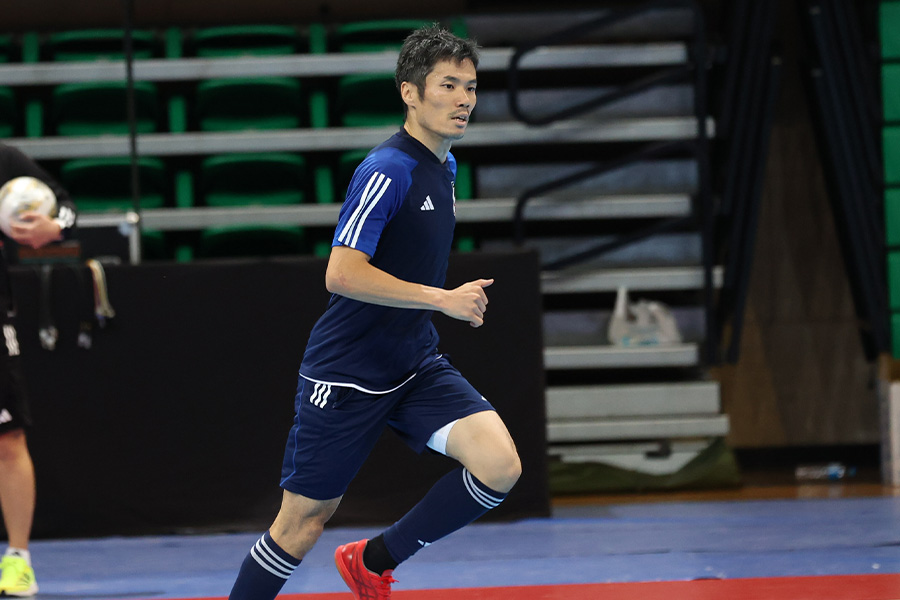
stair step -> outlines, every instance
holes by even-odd
[[[581,118],[598,119],[675,116],[686,116],[694,114],[693,88],[687,84],[656,87],[588,111],[582,114]],[[615,92],[617,87],[597,87],[584,88],[521,89],[517,98],[518,105],[525,114],[538,116],[580,105]],[[474,122],[478,123],[516,120],[510,109],[508,92],[504,91],[479,92]]]
[[[701,414],[709,413],[716,414],[720,413],[719,383],[709,382],[668,383],[619,385],[559,386],[546,388],[547,419],[551,422],[579,419],[593,419]]]
[[[697,366],[699,362],[699,345],[695,343],[687,343],[677,345],[636,347],[632,348],[603,345],[589,346],[570,346],[544,347],[544,360],[545,370],[566,370],[628,368],[683,367]]]
[[[698,189],[696,161],[688,158],[673,159],[646,160],[633,163],[603,174],[590,177],[554,191],[554,197],[569,196],[585,196],[607,194],[692,194]],[[516,196],[531,188],[595,168],[599,163],[591,162],[533,162],[525,164],[491,163],[482,161],[475,169],[477,187],[482,197],[495,197]]]
[[[351,74],[379,72],[392,73],[396,66],[398,51],[378,52],[220,58],[142,59],[133,62],[134,79],[145,81],[195,81],[207,79],[258,76],[297,77],[334,77]],[[661,66],[686,63],[689,52],[683,42],[669,42],[610,44],[585,44],[537,48],[522,59],[519,65],[522,70],[640,66]],[[65,63],[34,63],[0,65],[0,79],[7,85],[21,86],[38,85],[42,86],[85,81],[120,81],[126,77],[126,66],[123,60],[113,61],[89,61]],[[507,71],[515,49],[483,48],[480,53],[479,72]]]
[[[513,45],[541,38],[547,35],[606,15],[610,11],[602,10],[585,11],[550,11],[472,15],[465,17],[466,32],[484,46]],[[585,34],[585,40],[623,40],[671,38],[678,39],[690,35],[693,30],[692,14],[689,8],[671,7],[652,10],[594,31]]]
[[[715,437],[727,435],[729,428],[729,420],[727,415],[697,415],[665,417],[606,419],[584,419],[568,422],[548,422],[547,431],[548,441],[552,443],[563,442],[577,442],[615,440],[662,439],[685,437]]]
[[[543,294],[560,294],[606,292],[616,291],[619,287],[624,286],[630,291],[684,290],[701,289],[705,286],[703,267],[686,266],[684,267],[655,267],[624,269],[606,269],[559,271],[546,271],[541,273],[541,289]],[[717,289],[723,285],[723,268],[717,265],[713,270],[713,284]]]
[[[527,221],[548,221],[628,218],[651,218],[685,216],[691,213],[691,197],[687,194],[624,194],[574,198],[538,197],[531,198],[522,214]],[[514,217],[517,198],[480,198],[457,202],[457,222],[510,222]]]
[[[697,265],[702,263],[702,240],[699,232],[690,231],[681,233],[659,234],[642,239],[585,260],[577,266],[577,270],[585,272],[609,269],[621,269],[670,268]],[[608,235],[567,235],[540,236],[529,232],[526,227],[526,238],[522,246],[526,248],[533,248],[539,252],[542,263],[546,263],[575,255],[618,240],[620,236]],[[518,245],[510,238],[488,238],[482,240],[482,250],[504,250]]]
[[[138,136],[137,145],[139,154],[163,157],[185,155],[227,153],[239,148],[246,152],[271,151],[319,151],[348,150],[373,147],[396,133],[396,126],[379,127],[313,128],[235,132],[208,132],[143,134]],[[697,136],[697,120],[690,118],[617,119],[599,123],[578,120],[557,123],[544,127],[533,127],[518,123],[490,123],[473,126],[455,146],[488,147],[530,144],[541,145],[689,139]],[[131,151],[128,136],[88,136],[25,138],[10,138],[4,141],[37,160],[63,159],[82,157],[128,156]],[[707,131],[714,129],[711,117],[707,122]]]

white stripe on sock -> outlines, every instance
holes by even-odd
[[[261,567],[273,575],[286,580],[290,577],[296,567],[291,565],[273,553],[264,543],[262,538],[261,538],[251,549],[250,554]],[[278,562],[284,563],[287,567],[281,566]]]
[[[464,468],[463,471],[463,479],[466,489],[475,500],[484,507],[488,509],[492,509],[498,506],[504,499],[493,497],[477,487],[474,478],[468,470]]]
[[[291,563],[277,555],[277,553],[273,551],[265,541],[264,536],[259,541],[260,545],[265,549],[276,564],[280,564],[284,568],[292,572],[296,569],[296,565]]]

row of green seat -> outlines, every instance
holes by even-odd
[[[207,157],[196,171],[181,169],[169,175],[164,161],[149,156],[139,159],[142,210],[167,206],[244,206],[303,203],[312,195],[316,202],[335,202],[342,196],[353,170],[367,150],[343,153],[334,165],[308,166],[305,157],[286,153],[237,154]],[[312,89],[304,96],[300,80],[280,77],[206,80],[196,83],[193,117],[199,130],[214,131],[330,126],[328,106],[336,108],[338,123],[349,126],[400,124],[402,112],[391,74],[350,75],[337,80],[335,90]],[[148,258],[188,260],[198,257],[312,253],[326,255],[331,244],[327,230],[311,234],[297,226],[207,228],[197,233],[143,231],[144,254]],[[61,135],[126,134],[124,82],[87,82],[55,86],[50,99],[52,131]],[[85,211],[124,210],[131,206],[130,161],[122,158],[75,159],[61,165],[59,177]],[[197,30],[192,37],[192,51],[198,56],[275,55],[302,51],[296,29],[290,27],[256,26]],[[189,105],[184,95],[173,95],[161,103],[156,84],[138,81],[135,85],[138,132],[148,133],[162,129],[165,119],[171,132],[187,130]],[[398,48],[409,31],[422,23],[415,20],[350,24],[338,28],[336,51],[359,52]],[[120,31],[64,32],[48,38],[47,50],[53,60],[119,59]],[[24,129],[32,136],[44,136],[43,104],[33,100],[26,105]],[[146,32],[134,33],[136,58],[157,57],[153,45],[159,38]],[[459,199],[471,198],[471,175],[468,165],[461,164],[456,193]],[[184,51],[175,31],[166,32],[166,57],[179,59]],[[310,28],[308,52],[329,52],[320,28]],[[15,97],[0,88],[0,112],[15,115]],[[462,236],[459,249],[471,249],[475,243],[470,236]],[[303,118],[304,100],[310,113],[308,123]],[[168,105],[167,117],[162,116],[161,104]],[[336,100],[329,102],[329,90]]]
[[[287,153],[254,153],[213,156],[203,160],[196,178],[191,171],[179,171],[170,178],[164,162],[159,158],[145,157],[139,159],[140,205],[141,210],[175,206],[245,207],[301,204],[305,202],[328,203],[342,200],[353,171],[368,151],[360,150],[341,154],[335,170],[320,165],[314,169],[312,181],[304,156]],[[312,233],[300,226],[282,225],[213,227],[193,232],[144,231],[142,236],[145,259],[191,261],[197,258],[291,254],[327,255],[330,248],[331,226],[319,227]],[[132,208],[130,159],[74,159],[63,164],[58,175],[83,212],[123,212]],[[472,176],[470,164],[463,162],[458,165],[456,192],[458,200],[463,201],[472,197]],[[474,250],[475,240],[471,233],[460,231],[457,237],[457,249],[463,251]]]
[[[321,82],[305,91],[298,79],[283,77],[255,77],[199,81],[192,92],[177,91],[162,98],[155,83],[139,81],[134,86],[138,133],[159,131],[184,132],[189,128],[204,131],[342,126],[373,126],[399,123],[400,105],[390,72],[341,76],[330,90]],[[29,97],[20,115],[14,91],[0,87],[0,135],[38,137],[50,134],[67,135],[126,134],[125,82],[83,82],[55,86],[46,102]],[[249,26],[245,27],[222,27],[200,30],[194,37],[200,56],[274,55],[291,53],[296,47],[288,42],[296,29],[284,26]],[[359,52],[398,48],[409,31],[423,22],[404,20],[347,24],[339,28],[339,50]],[[101,60],[121,57],[121,31],[96,30],[84,32],[65,32],[52,36],[53,60]],[[144,36],[135,36],[146,44],[136,44],[136,57],[145,58],[153,55],[148,45],[153,38],[147,32]],[[166,54],[181,56],[177,49]]]
[[[154,82],[136,81],[134,85],[136,124],[138,133],[168,132],[279,129],[310,127],[399,125],[402,121],[402,108],[391,74],[359,74],[339,78],[333,92],[320,87],[305,94],[300,81],[291,78],[269,77],[206,80],[198,83],[192,95],[177,92],[162,98]],[[42,137],[46,135],[88,135],[127,134],[126,103],[126,86],[124,82],[67,83],[55,87],[47,101],[31,99],[24,102],[18,101],[13,90],[0,86],[0,137]]]
[[[272,55],[302,53],[365,52],[397,48],[397,39],[402,40],[410,31],[430,21],[420,19],[394,19],[361,21],[331,25],[316,23],[302,27],[282,24],[259,24],[216,26],[190,29],[170,28],[163,30],[138,29],[131,32],[134,59],[198,57],[210,58],[239,55]],[[88,29],[46,33],[28,32],[20,36],[0,35],[0,62],[87,61],[100,57],[109,60],[122,59],[124,30],[120,29]],[[452,19],[449,26],[458,34],[465,35],[465,25],[461,19]]]
[[[241,225],[206,228],[197,232],[165,232],[157,230],[143,230],[142,235],[142,258],[146,261],[167,261],[188,262],[199,259],[216,258],[264,257],[292,255],[327,257],[330,251],[334,230],[328,227],[307,228],[293,225]],[[471,252],[475,246],[475,238],[470,234],[464,233],[455,236],[454,249],[460,252]]]
[[[367,149],[341,153],[333,165],[321,163],[311,166],[303,155],[282,152],[244,153],[212,156],[202,160],[197,171],[183,168],[171,173],[162,159],[151,157],[139,157],[138,162],[141,210],[168,207],[188,208],[199,206],[221,207],[289,205],[309,202],[324,204],[342,201],[354,169],[364,157]],[[87,211],[124,211],[132,207],[131,180],[131,162],[128,157],[67,160],[60,166],[58,179],[76,200],[80,209]],[[472,176],[470,164],[462,161],[458,166],[456,194],[459,201],[472,198]]]
[[[880,25],[882,62],[882,90],[884,126],[882,131],[885,186],[884,206],[886,243],[888,248],[887,267],[892,333],[892,353],[895,358],[900,358],[900,1],[885,1],[880,4],[879,21]]]

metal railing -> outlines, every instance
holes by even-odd
[[[707,323],[711,323],[715,318],[713,269],[715,261],[714,243],[715,211],[711,187],[707,98],[708,94],[707,72],[709,56],[704,13],[695,1],[662,0],[648,2],[632,8],[611,11],[599,17],[518,46],[510,62],[508,96],[510,110],[517,119],[534,126],[544,126],[563,119],[568,119],[656,87],[678,81],[691,80],[694,88],[693,110],[696,122],[696,134],[692,139],[673,142],[647,144],[621,158],[585,169],[574,174],[527,189],[519,195],[514,218],[514,227],[517,243],[522,244],[526,238],[524,212],[530,200],[552,190],[557,190],[602,173],[614,170],[641,160],[687,150],[697,160],[698,188],[694,196],[691,215],[657,221],[617,238],[542,265],[544,270],[556,270],[597,256],[661,233],[693,223],[701,231],[704,280],[703,304]],[[520,103],[519,65],[529,53],[543,47],[561,44],[640,15],[664,9],[684,9],[690,11],[692,20],[692,37],[689,43],[689,59],[684,63],[640,77],[613,90],[573,106],[548,114],[536,116],[524,113]],[[714,336],[707,336],[706,361],[713,364],[717,359],[717,345]]]

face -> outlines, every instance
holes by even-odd
[[[428,147],[437,153],[442,148],[449,150],[450,143],[463,137],[472,111],[476,102],[476,72],[472,61],[467,59],[461,62],[446,61],[438,62],[426,78],[424,93],[420,97],[419,90],[412,84],[404,82],[401,88],[402,96],[409,108],[407,119],[407,128],[411,134]]]

